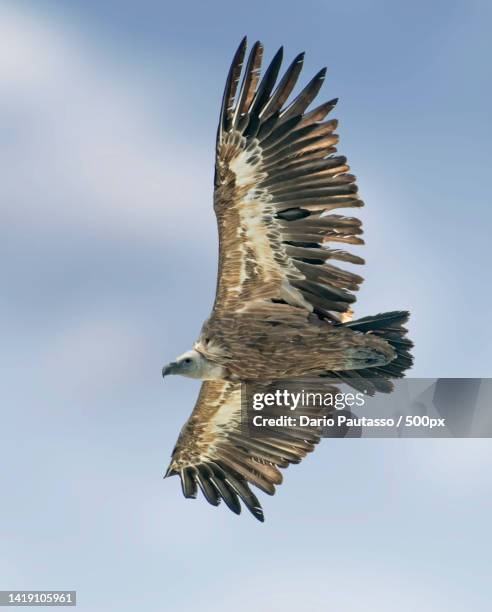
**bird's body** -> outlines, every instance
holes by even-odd
[[[364,334],[343,326],[335,326],[293,306],[276,304],[269,314],[266,303],[263,310],[238,313],[233,316],[214,316],[205,323],[199,340],[194,348],[210,362],[221,366],[224,370],[221,378],[228,380],[259,380],[309,377],[323,375],[333,371],[345,371],[383,365],[393,360],[396,355],[393,347],[380,338],[372,334]]]
[[[247,484],[253,484],[271,495],[282,478],[277,468],[299,462],[320,438],[320,430],[309,429],[281,433],[271,430],[271,436],[252,441],[240,429],[242,381],[283,381],[287,385],[298,378],[313,380],[333,376],[356,387],[363,380],[366,391],[390,391],[392,377],[400,377],[412,362],[404,325],[409,313],[397,311],[352,320],[352,304],[363,277],[337,264],[364,264],[360,257],[335,246],[363,244],[361,221],[338,212],[363,206],[345,157],[335,154],[337,120],[324,120],[338,100],[332,100],[308,111],[324,80],[325,70],[321,70],[291,102],[287,104],[303,64],[303,53],[296,57],[277,84],[283,50],[277,53],[260,80],[263,47],[258,41],[252,48],[240,80],[246,48],[245,38],[234,56],[225,87],[217,135],[214,202],[219,234],[219,266],[216,296],[213,310],[192,350],[185,353],[163,369],[163,374],[178,374],[204,380],[196,407],[179,436],[167,475],[179,474],[186,497],[195,497],[198,485],[209,502],[216,506],[222,499],[236,513],[240,513],[240,498],[258,519],[263,520],[262,508]]]

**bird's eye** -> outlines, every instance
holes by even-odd
[[[186,358],[184,361],[185,363],[189,364],[193,361],[189,358]]]

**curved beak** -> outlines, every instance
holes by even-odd
[[[176,362],[172,362],[163,367],[162,372],[162,376],[164,377],[171,374],[174,374],[175,369],[177,365],[177,363]]]

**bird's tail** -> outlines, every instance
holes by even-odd
[[[394,349],[396,353],[396,358],[386,365],[356,370],[333,372],[334,377],[339,378],[355,387],[367,387],[368,383],[373,385],[375,391],[390,392],[393,387],[390,379],[403,377],[406,370],[412,366],[413,360],[410,350],[413,346],[413,342],[406,337],[407,330],[404,326],[410,316],[408,311],[394,311],[366,317],[341,324],[355,331],[367,334],[372,334],[387,341]]]

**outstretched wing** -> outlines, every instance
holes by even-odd
[[[230,509],[238,515],[241,510],[240,499],[258,520],[263,521],[264,517],[260,503],[250,488],[252,484],[271,496],[275,493],[275,485],[282,484],[282,475],[278,468],[284,468],[293,463],[299,463],[306,454],[314,449],[320,438],[321,429],[317,427],[291,427],[280,430],[273,428],[267,430],[268,436],[253,438],[243,433],[241,425],[241,384],[224,381],[204,381],[195,408],[182,430],[175,446],[166,476],[180,475],[184,497],[195,498],[199,487],[208,502],[216,507],[222,499]],[[299,383],[282,381],[282,389],[296,388]],[[321,414],[320,409],[309,410],[310,417]],[[326,388],[334,393],[338,392],[335,387]],[[310,389],[307,382],[302,384],[304,389]],[[316,382],[315,388],[319,391],[320,383]],[[273,383],[264,391],[272,390]],[[274,414],[277,408],[268,409]]]
[[[362,206],[353,177],[344,157],[335,154],[337,120],[323,121],[338,100],[331,100],[306,113],[306,110],[316,96],[325,77],[325,68],[319,72],[290,104],[286,104],[301,71],[303,54],[298,55],[275,87],[282,59],[282,47],[277,53],[260,81],[260,71],[263,48],[259,42],[255,43],[248,58],[240,88],[239,83],[246,47],[245,38],[237,50],[230,69],[224,93],[217,136],[214,205],[218,221],[220,247],[218,282],[214,310],[220,314],[256,309],[260,302],[291,304],[333,321],[346,320],[350,314],[350,304],[356,300],[354,294],[363,278],[332,264],[334,260],[359,264],[364,263],[361,258],[336,248],[324,248],[327,243],[362,244],[360,220],[332,213],[333,210]]]

